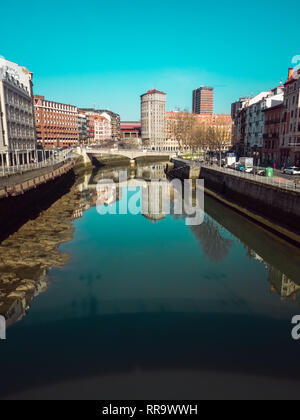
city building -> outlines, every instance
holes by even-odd
[[[130,121],[125,121],[120,123],[120,138],[123,139],[137,139],[141,138],[141,124],[138,120],[138,122]]]
[[[285,87],[284,94],[284,107],[281,130],[280,141],[280,157],[282,166],[293,164],[300,167],[300,100],[299,96],[300,86],[300,70],[294,72],[294,69],[289,69],[288,78],[284,86]]]
[[[109,110],[105,110],[89,108],[81,108],[81,112],[82,111],[90,115],[94,115],[92,114],[103,116],[108,120],[110,121],[111,129],[110,128],[111,134],[111,140],[115,141],[115,142],[120,140],[120,115],[113,112]]]
[[[154,150],[163,150],[165,138],[165,124],[166,102],[166,93],[154,89],[148,91],[144,94],[141,95],[141,133],[143,142],[148,143],[150,147]]]
[[[34,95],[34,104],[36,129],[38,145],[40,145],[46,149],[54,149],[60,147],[69,147],[78,145],[79,140],[78,127],[78,111],[76,106],[55,102],[50,100],[46,100],[44,96]]]
[[[84,144],[88,143],[88,134],[87,115],[79,110],[78,111],[77,117],[78,121],[78,130],[79,140],[79,144]]]
[[[36,159],[36,149],[37,145],[36,140],[33,102],[32,79],[33,75],[24,67],[0,57],[0,164],[9,165],[29,163]]]
[[[214,87],[209,87],[203,86],[193,91],[192,104],[192,112],[196,114],[213,114],[214,100]]]
[[[280,150],[279,148],[280,144],[280,133],[281,121],[283,113],[284,108],[283,101],[281,104],[273,106],[264,110],[265,115],[264,119],[265,119],[264,131],[263,140],[262,157],[262,161],[264,164],[281,165]]]
[[[282,104],[284,88],[283,86],[279,86],[268,92],[262,92],[254,97],[242,98],[238,101],[232,104],[233,132],[233,143],[239,155],[249,156],[253,156],[256,164],[259,165],[263,159],[263,152],[265,128],[265,110]]]
[[[104,117],[104,116],[96,114],[93,112],[86,112],[87,118],[88,140],[89,144],[97,143],[98,144],[105,141],[112,141],[112,131],[111,123],[110,119]]]
[[[251,98],[245,97],[241,97],[240,99],[231,105],[232,130],[232,145],[235,150],[239,155],[243,154],[244,146],[244,142],[245,114],[244,109],[250,99]]]

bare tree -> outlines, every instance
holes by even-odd
[[[214,152],[219,155],[219,163],[221,167],[222,161],[222,154],[230,148],[231,144],[231,125],[228,124],[228,120],[224,118],[220,118],[215,124],[208,127],[208,134],[207,138],[209,150]]]
[[[193,142],[193,132],[195,124],[195,120],[194,115],[185,110],[181,111],[179,110],[174,112],[170,121],[169,119],[169,128],[171,137],[177,141],[180,148],[185,150],[190,149]]]

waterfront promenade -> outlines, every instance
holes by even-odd
[[[67,153],[61,153],[56,157],[41,162],[24,165],[21,167],[4,168],[10,170],[9,173],[2,171],[0,175],[0,199],[5,197],[23,194],[30,189],[35,188],[39,185],[56,178],[69,171],[74,165],[75,160],[72,156],[72,152],[70,151]]]

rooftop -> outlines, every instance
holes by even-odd
[[[159,93],[157,94],[162,94],[166,95],[166,93],[158,90],[157,89],[153,89],[146,92],[147,93],[140,95],[143,96],[147,94],[154,94]]]

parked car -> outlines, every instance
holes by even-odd
[[[253,167],[247,166],[245,167],[244,167],[242,171],[246,173],[252,173],[253,171]]]
[[[253,168],[252,174],[253,173],[254,175],[265,176],[266,174],[266,170],[263,168]]]
[[[283,172],[284,174],[295,175],[300,175],[300,168],[298,167],[292,166],[294,167],[289,167],[284,169]]]

